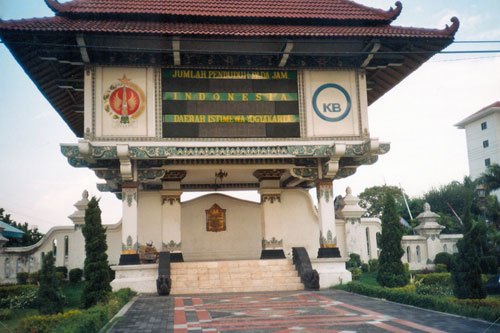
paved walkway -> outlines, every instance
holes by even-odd
[[[500,332],[500,326],[489,327],[489,323],[471,319],[424,310],[336,290],[317,292],[300,291],[290,292],[197,295],[160,297],[155,295],[141,295],[110,332],[114,333],[181,332],[298,332],[458,332],[462,333],[469,332]]]

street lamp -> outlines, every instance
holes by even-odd
[[[484,222],[487,223],[487,222],[485,214],[486,204],[485,206],[486,191],[485,187],[481,184],[476,189],[479,199],[479,208],[481,212],[482,217]]]

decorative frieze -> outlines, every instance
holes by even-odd
[[[162,178],[162,180],[167,181],[182,181],[186,176],[187,172],[183,170],[169,170],[168,172],[167,170]]]
[[[176,243],[174,240],[170,240],[170,242],[166,243],[162,243],[162,251],[176,252],[180,252],[181,250],[181,242]]]
[[[178,203],[180,203],[180,195],[164,195],[166,196],[162,196],[162,204],[166,204],[164,203],[169,202],[170,205],[172,205],[177,202]]]
[[[137,177],[138,181],[142,181],[155,180],[161,179],[165,175],[166,171],[163,169],[139,169],[137,172]]]
[[[104,170],[95,170],[95,173],[98,178],[108,180],[120,180],[120,170],[114,169],[108,169]]]
[[[122,243],[122,253],[125,254],[133,254],[137,253],[138,247],[138,243],[133,241],[133,239],[131,235],[128,235],[126,239],[126,243]]]
[[[124,187],[122,190],[122,200],[127,202],[127,206],[130,207],[132,206],[133,201],[137,202],[137,188],[135,187],[128,187],[130,188]]]
[[[292,168],[291,171],[292,176],[302,179],[305,179],[314,180],[318,178],[318,172],[317,168]]]
[[[270,202],[272,205],[275,201],[277,202],[281,202],[281,198],[280,194],[262,194],[261,197],[261,203]]]
[[[320,181],[316,183],[317,193],[317,197],[318,201],[323,200],[327,203],[329,202],[330,198],[334,197],[333,196],[332,181]]]
[[[273,236],[270,240],[262,239],[262,248],[263,250],[276,249],[283,248],[283,239],[278,240],[274,237]]]
[[[284,174],[285,170],[279,169],[259,169],[261,170],[257,170],[252,174],[260,181],[268,179],[272,179],[277,180],[275,179],[280,179],[283,174]]]

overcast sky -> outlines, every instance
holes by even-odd
[[[486,54],[437,55],[368,108],[371,136],[391,143],[391,152],[380,157],[376,165],[360,167],[355,175],[334,183],[335,195],[344,194],[346,186],[350,185],[355,194],[370,186],[386,184],[395,185],[400,183],[410,196],[418,196],[431,188],[461,179],[468,174],[467,156],[464,131],[456,129],[453,125],[475,111],[500,99],[500,53]],[[50,106],[4,46],[0,45],[0,204],[15,220],[37,225],[43,232],[56,225],[72,223],[67,218],[74,210],[73,204],[79,199],[84,189],[100,197],[104,223],[117,223],[121,216],[121,203],[114,195],[98,192],[95,185],[99,181],[91,170],[72,168],[60,152],[59,143],[76,143],[77,139],[60,117]],[[393,25],[443,29],[453,15],[460,19],[461,25],[456,37],[456,41],[477,40],[500,40],[500,0],[403,0],[403,12]],[[0,18],[4,20],[54,15],[42,0],[0,0]],[[446,50],[500,49],[500,43],[494,44],[454,44]],[[387,10],[396,1],[390,0],[357,0],[362,4]],[[244,193],[245,198],[257,200],[257,195]]]

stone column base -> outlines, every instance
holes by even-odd
[[[284,259],[286,258],[284,253],[283,249],[271,249],[269,250],[262,250],[260,259]]]
[[[156,280],[158,277],[158,264],[144,264],[142,265],[135,265],[113,266],[110,267],[115,271],[115,279],[111,283],[112,290],[115,291],[125,288],[129,288],[139,293],[157,293],[156,284]]]
[[[121,254],[120,257],[119,261],[119,265],[136,265],[140,264],[140,259],[139,254],[135,253],[137,254]]]
[[[313,268],[317,271],[319,275],[319,281],[321,290],[322,289],[328,288],[334,285],[343,284],[351,282],[352,278],[351,273],[346,269],[345,264],[348,260],[343,258],[311,258],[311,263]]]
[[[183,256],[182,252],[170,252],[170,262],[184,262]]]
[[[318,250],[318,254],[317,258],[340,258],[341,256],[340,252],[338,247],[331,247],[329,248],[319,248]]]

